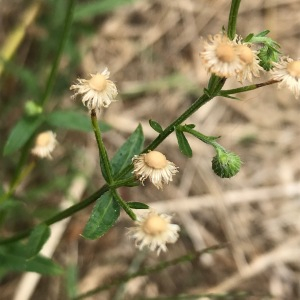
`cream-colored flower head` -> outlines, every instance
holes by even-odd
[[[279,85],[278,86],[279,88],[284,87],[286,87],[292,91],[297,100],[300,94],[300,60],[294,60],[290,58],[285,56],[286,57],[282,57],[278,63],[273,62],[274,68],[270,71],[272,75],[272,79],[280,81]]]
[[[133,172],[138,179],[143,183],[145,179],[149,178],[149,179],[158,189],[162,189],[163,184],[167,184],[172,180],[172,176],[178,172],[178,167],[176,167],[174,163],[167,160],[165,156],[161,153],[157,151],[151,151],[145,154],[135,155],[132,160],[134,166],[134,170]]]
[[[200,54],[204,65],[208,71],[217,75],[217,76],[224,77],[228,78],[234,76],[243,69],[243,64],[237,53],[235,48],[237,44],[235,40],[231,41],[226,35],[222,34],[217,34],[213,36],[209,36],[209,42],[206,41],[204,44],[204,50]]]
[[[257,51],[253,50],[246,44],[239,43],[235,48],[237,54],[241,61],[243,65],[242,69],[238,71],[237,76],[237,80],[241,82],[245,81],[246,79],[251,82],[252,82],[252,76],[256,77],[260,76],[259,72],[263,70],[263,69],[259,64],[260,61],[257,55]]]
[[[166,243],[175,243],[179,236],[180,227],[176,224],[171,224],[171,216],[164,214],[160,214],[153,210],[150,210],[149,212],[143,215],[139,216],[135,222],[135,227],[128,228],[128,235],[132,238],[136,240],[136,245],[141,251],[144,247],[148,247],[152,251],[157,251],[157,255],[159,255],[161,251],[166,252],[167,250]]]
[[[56,146],[57,145],[56,134],[51,131],[46,131],[37,135],[35,142],[34,148],[31,151],[31,153],[41,158],[45,158],[52,159],[51,153],[52,153]]]
[[[108,80],[110,73],[106,67],[102,73],[91,74],[91,78],[87,80],[88,79],[77,79],[77,84],[72,85],[69,90],[75,90],[75,95],[74,93],[73,98],[80,94],[82,97],[82,102],[89,110],[96,109],[100,111],[102,107],[108,107],[112,101],[115,101],[115,97],[117,96],[118,92],[115,84],[110,80]]]

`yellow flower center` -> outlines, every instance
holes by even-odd
[[[144,222],[142,225],[142,229],[145,233],[149,235],[154,236],[158,235],[167,230],[167,221],[162,218],[158,215],[150,215]]]
[[[44,132],[44,133],[39,134],[37,137],[35,142],[36,146],[43,147],[48,146],[50,143],[52,135],[48,132]]]
[[[105,76],[104,76],[100,74],[97,74],[91,78],[88,82],[89,85],[91,89],[95,90],[99,92],[103,92],[101,91],[105,90],[107,84],[107,80],[106,80]]]
[[[252,63],[253,61],[254,55],[250,48],[244,45],[239,45],[237,46],[238,54],[240,58],[244,63],[248,65]]]
[[[145,163],[150,167],[156,169],[162,169],[166,167],[167,165],[167,160],[165,156],[161,153],[157,151],[151,151],[145,155]]]
[[[293,61],[287,64],[287,71],[291,76],[296,77],[300,77],[300,61]]]
[[[216,55],[218,58],[220,60],[225,63],[229,63],[235,60],[236,54],[233,47],[230,45],[224,44],[220,44],[216,49]]]

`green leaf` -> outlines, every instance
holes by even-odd
[[[91,239],[96,239],[100,237],[106,233],[114,224],[118,218],[120,214],[120,207],[119,205],[110,192],[107,192],[98,199],[93,209],[89,219],[86,225],[82,234],[84,238]]]
[[[158,122],[155,121],[150,119],[149,122],[150,125],[156,132],[161,133],[163,132],[163,130],[161,126]]]
[[[196,125],[194,124],[185,124],[187,125],[183,125],[185,126],[192,129],[195,128]]]
[[[56,111],[47,115],[46,120],[47,123],[53,126],[54,126],[65,129],[82,131],[84,132],[88,132],[92,131],[92,127],[90,118],[88,116],[78,112],[74,111]],[[109,130],[111,127],[107,124],[103,122],[99,122],[100,128],[100,130],[104,132]]]
[[[32,259],[27,261],[25,271],[30,272],[34,272],[39,273],[45,275],[58,275],[62,273],[63,273],[63,269],[57,264],[52,260],[46,257],[42,256],[39,255]]]
[[[180,151],[186,156],[188,157],[192,157],[192,150],[188,142],[188,141],[182,131],[176,128],[176,135]]]
[[[111,162],[112,167],[113,175],[116,175],[120,173],[123,169],[125,167],[129,164],[130,164],[133,156],[140,153],[142,151],[144,142],[144,137],[141,125],[138,125],[137,129],[136,129],[126,141],[118,150],[112,159]]]
[[[40,273],[46,275],[57,275],[62,273],[62,268],[50,259],[43,256],[37,256],[32,259],[28,260],[25,255],[24,246],[18,243],[16,244],[11,244],[8,246],[0,248],[0,273],[3,274],[13,271],[22,272],[35,272]]]
[[[251,33],[250,34],[246,36],[247,37],[243,39],[243,42],[246,43],[251,40],[254,35],[255,34]]]
[[[0,206],[0,213],[3,212],[13,211],[18,208],[22,207],[25,204],[15,199],[7,198],[6,199],[6,200],[1,203]],[[1,195],[0,198],[1,200]]]
[[[34,228],[29,237],[29,238],[27,246],[27,257],[28,259],[33,257],[37,255],[40,251],[45,243],[48,239],[50,235],[50,229],[47,225],[43,224],[41,224]]]
[[[263,31],[256,35],[256,36],[260,37],[264,37],[265,36],[269,33],[270,33],[270,30],[265,30]]]
[[[19,120],[19,121],[12,130],[4,147],[4,153],[3,151],[4,156],[11,154],[16,151],[20,149],[30,138],[37,129],[42,124],[43,120],[42,116],[36,116],[38,117],[25,118],[25,117]]]
[[[127,204],[130,208],[135,209],[149,209],[149,206],[146,204],[139,202],[127,202]]]

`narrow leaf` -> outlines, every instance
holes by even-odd
[[[42,124],[43,120],[42,116],[38,116],[36,117],[30,117],[32,118],[25,117],[19,120],[19,121],[12,130],[4,147],[4,156],[11,154],[16,151],[20,149],[30,138],[38,127]]]
[[[163,132],[163,129],[159,123],[155,121],[150,119],[149,122],[150,125],[156,132],[161,133]]]
[[[144,142],[144,137],[141,125],[140,124],[137,128],[126,141],[118,150],[112,159],[111,162],[112,167],[113,175],[115,175],[121,172],[123,168],[130,164],[133,156],[140,153],[142,151]]]
[[[127,204],[130,208],[135,209],[149,209],[149,206],[146,204],[139,202],[127,202]]]
[[[85,227],[82,236],[88,239],[96,239],[100,237],[106,233],[114,224],[118,218],[120,213],[120,207],[110,192],[107,192],[98,199],[93,209],[89,219]]]
[[[182,131],[176,129],[176,135],[180,151],[186,156],[188,157],[192,157],[192,150],[188,142],[188,141]]]
[[[82,131],[84,132],[88,132],[92,131],[92,127],[90,118],[86,115],[75,111],[56,111],[51,113],[47,116],[46,121],[50,125],[65,129]],[[109,130],[111,127],[107,124],[103,122],[99,122],[100,128],[100,130],[104,132]]]
[[[37,255],[40,251],[45,243],[48,239],[50,235],[50,229],[47,225],[43,224],[41,224],[34,228],[29,237],[27,248],[27,257],[28,259],[33,257]]]
[[[192,129],[195,128],[196,125],[194,124],[186,124],[185,126]]]

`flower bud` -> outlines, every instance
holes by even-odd
[[[235,175],[239,172],[241,164],[242,163],[240,157],[234,153],[230,152],[225,152],[227,151],[218,148],[217,150],[217,154],[212,160],[212,168],[215,174],[222,178],[229,178]]]

